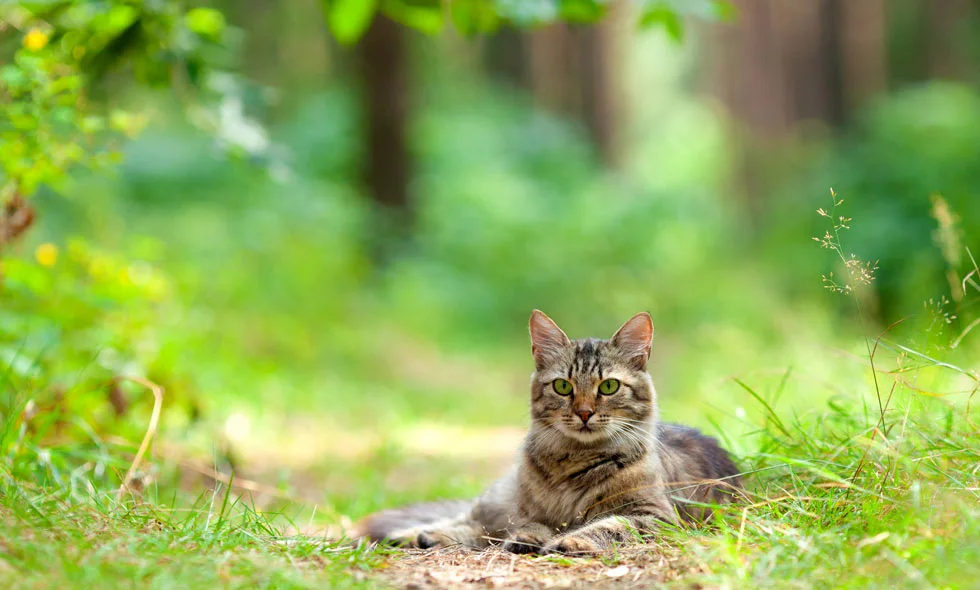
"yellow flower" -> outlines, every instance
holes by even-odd
[[[46,243],[39,245],[35,252],[35,256],[38,262],[43,266],[51,267],[56,264],[58,256],[58,248],[54,245],[50,243]]]
[[[24,37],[23,42],[24,47],[32,51],[37,51],[46,46],[49,40],[49,34],[33,27]]]

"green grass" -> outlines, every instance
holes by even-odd
[[[970,587],[980,573],[980,434],[965,405],[977,385],[977,374],[884,342],[876,358],[878,393],[868,372],[851,382],[852,359],[839,359],[841,394],[785,409],[784,388],[821,390],[802,369],[773,376],[774,387],[760,390],[750,374],[737,380],[731,404],[748,408],[735,446],[748,450],[738,459],[748,475],[749,500],[726,511],[714,526],[692,531],[666,531],[659,544],[682,551],[684,560],[700,566],[679,579],[684,583],[745,587]],[[289,527],[336,522],[343,515],[355,517],[384,506],[419,499],[473,495],[494,476],[490,460],[415,456],[394,439],[383,440],[365,455],[344,461],[326,457],[285,478],[306,475],[307,502],[275,501],[221,486],[215,495],[178,478],[166,459],[158,461],[158,479],[143,496],[115,499],[115,486],[128,465],[133,448],[109,444],[53,445],[8,421],[3,438],[8,462],[2,473],[0,583],[5,587],[212,587],[285,587],[370,586],[379,583],[370,573],[398,554],[339,546],[316,538],[296,538]],[[486,400],[457,398],[458,404],[487,409]],[[610,557],[608,566],[630,562],[628,557]]]
[[[502,470],[526,416],[526,371],[524,343],[481,357],[422,343],[398,349],[401,356],[378,371],[321,369],[286,359],[257,368],[219,361],[242,372],[229,382],[252,395],[216,397],[234,403],[189,422],[178,406],[165,413],[151,459],[139,471],[154,480],[143,494],[115,499],[118,485],[146,428],[150,407],[139,389],[126,390],[133,407],[122,417],[112,418],[97,386],[81,372],[76,387],[68,382],[63,408],[33,401],[49,399],[54,384],[45,380],[43,361],[31,377],[4,370],[0,438],[0,587],[332,587],[380,585],[378,574],[399,561],[398,553],[345,547],[318,537],[296,538],[295,529],[333,525],[381,508],[418,500],[474,496]],[[681,558],[677,583],[739,587],[971,587],[980,571],[980,432],[967,407],[978,385],[974,349],[943,350],[929,343],[935,334],[918,337],[926,352],[885,339],[867,342],[840,334],[814,340],[795,331],[775,346],[698,356],[673,369],[698,373],[692,395],[662,386],[663,418],[697,425],[722,438],[748,474],[749,500],[726,510],[711,528],[665,532],[655,545]],[[231,492],[187,467],[187,458],[234,475]],[[580,561],[549,557],[540,567],[560,565],[574,578]],[[729,326],[721,342],[752,342],[756,336]],[[601,560],[608,567],[636,563],[626,551]],[[249,430],[236,436],[227,416],[246,416]],[[232,373],[204,373],[201,378],[219,383]],[[230,352],[207,355],[198,347],[199,363]],[[874,379],[865,352],[875,352]],[[305,389],[312,400],[295,407]],[[660,342],[660,354],[670,355],[670,346]],[[252,493],[241,486],[260,483]]]
[[[0,587],[332,587],[380,585],[378,574],[399,563],[399,552],[346,547],[318,536],[297,537],[297,529],[330,527],[387,506],[420,500],[474,496],[503,470],[526,419],[526,350],[523,341],[487,354],[459,351],[407,336],[382,318],[367,328],[401,344],[382,367],[371,369],[379,351],[359,340],[364,356],[345,369],[267,353],[260,365],[236,364],[231,357],[254,342],[212,350],[196,344],[197,389],[213,382],[249,395],[208,397],[205,417],[194,421],[182,409],[181,380],[171,380],[166,398],[178,402],[165,413],[151,457],[138,470],[150,482],[144,493],[115,496],[150,417],[149,396],[137,388],[124,389],[132,407],[114,418],[91,368],[75,372],[75,381],[50,378],[59,368],[38,351],[30,372],[10,366],[1,372],[0,479]],[[776,343],[735,324],[689,333],[691,342],[707,343],[698,356],[661,335],[656,354],[674,359],[671,374],[684,373],[660,389],[664,419],[694,424],[723,439],[747,474],[748,500],[725,510],[711,527],[665,532],[650,549],[676,555],[674,582],[735,587],[970,587],[980,574],[980,430],[969,408],[980,383],[975,367],[975,347],[943,348],[935,343],[957,337],[945,323],[899,342],[887,335],[870,341],[792,322]],[[544,558],[540,567],[561,565],[574,579],[580,559]],[[606,568],[637,563],[627,551],[601,559]],[[199,473],[201,467],[233,475],[229,487]],[[692,386],[686,396],[676,383]]]
[[[977,463],[980,452],[977,428],[965,419],[962,405],[947,406],[906,391],[897,393],[882,423],[846,404],[811,413],[809,417],[766,432],[760,452],[750,458],[749,468],[760,471],[750,487],[753,503],[727,516],[719,534],[706,536],[702,557],[712,566],[711,580],[737,581],[738,585],[793,583],[804,586],[967,587],[979,572],[980,518]]]
[[[104,498],[83,502],[68,502],[54,493],[27,489],[8,481],[3,487],[4,498],[0,563],[0,582],[6,588],[85,587],[138,587],[161,588],[220,587],[264,588],[363,587],[371,584],[354,576],[379,564],[383,554],[377,551],[342,549],[318,539],[285,538],[269,516],[257,513],[240,499],[227,504],[225,497],[211,503],[209,496],[183,509],[170,509],[158,503],[109,502]]]

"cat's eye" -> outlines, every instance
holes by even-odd
[[[564,379],[555,379],[552,383],[552,387],[555,392],[560,395],[568,395],[572,393],[573,388],[572,384],[568,381]]]
[[[615,379],[606,379],[599,384],[599,393],[606,395],[611,395],[615,393],[619,390],[620,386],[620,382]]]

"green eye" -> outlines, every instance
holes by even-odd
[[[620,382],[615,379],[606,379],[599,384],[599,393],[606,395],[611,395],[615,393],[619,390],[620,386]]]
[[[568,395],[572,393],[573,388],[572,384],[568,381],[564,379],[556,379],[552,382],[552,386],[555,392],[560,395]]]

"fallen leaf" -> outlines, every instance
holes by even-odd
[[[631,569],[627,566],[623,565],[615,568],[610,569],[604,572],[604,576],[611,578],[618,578],[627,575]]]

